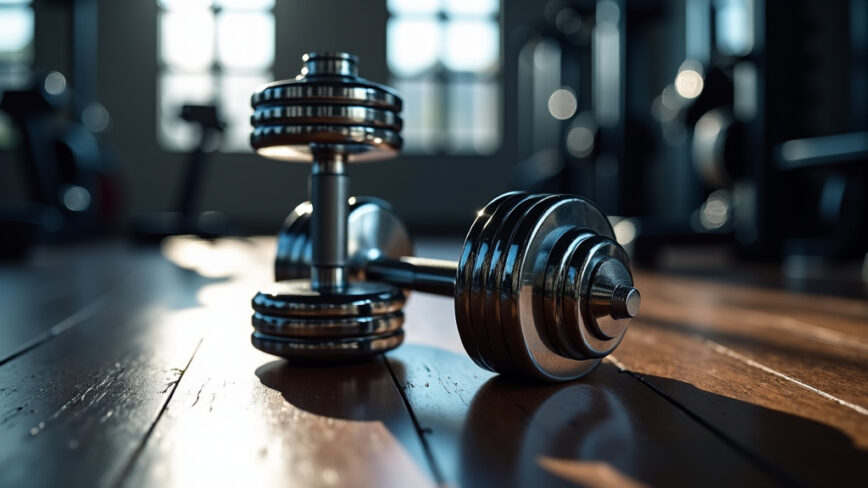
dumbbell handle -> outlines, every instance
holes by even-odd
[[[458,263],[454,261],[408,256],[396,259],[379,258],[368,262],[365,266],[365,274],[367,279],[389,283],[406,289],[450,297],[454,296],[455,285]]]
[[[398,259],[377,258],[365,264],[365,274],[367,279],[384,282],[406,289],[450,297],[454,297],[458,265],[455,261],[434,259],[411,256],[405,256]],[[604,315],[610,314],[615,319],[635,317],[638,313],[640,297],[638,290],[630,286],[614,286],[602,282],[591,284],[591,304],[600,308]]]

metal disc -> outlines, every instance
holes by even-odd
[[[338,293],[331,293],[312,289],[309,280],[287,280],[274,283],[257,294],[252,301],[254,311],[270,316],[297,317],[355,317],[387,314],[399,311],[403,306],[405,299],[403,292],[394,286],[377,282],[366,282],[350,283]]]
[[[495,254],[497,258],[490,266],[485,298],[485,315],[492,354],[504,364],[504,368],[523,373],[520,363],[513,358],[507,337],[511,332],[507,329],[516,327],[513,312],[508,306],[508,294],[513,292],[513,271],[515,264],[526,258],[521,247],[528,240],[534,225],[542,214],[554,203],[564,198],[564,195],[547,195],[543,194],[530,196],[522,208],[518,208],[511,214],[498,233]],[[532,259],[537,259],[543,255],[533,255]]]
[[[286,317],[270,316],[255,312],[252,317],[252,326],[259,332],[267,335],[291,338],[323,339],[347,337],[356,337],[366,335],[377,335],[398,330],[404,322],[404,314],[399,311],[392,313],[380,315],[353,317],[325,318],[299,317]]]
[[[613,259],[626,263],[628,259],[624,250],[614,240],[598,235],[594,240],[590,239],[578,246],[570,261],[570,266],[576,269],[576,279],[565,282],[563,293],[565,298],[562,310],[566,334],[586,357],[593,358],[604,357],[617,347],[623,337],[627,323],[625,319],[618,320],[618,328],[612,327],[614,334],[609,336],[605,335],[591,312],[589,301],[591,284],[594,276],[606,260]],[[633,278],[625,267],[630,286]]]
[[[365,280],[364,265],[368,260],[384,257],[396,260],[413,254],[412,242],[407,229],[388,203],[374,196],[349,197],[348,204],[347,246],[352,278],[356,280]],[[306,278],[310,276],[311,251],[310,231],[311,203],[305,202],[296,207],[286,219],[278,235],[277,256],[275,262],[275,276],[277,281],[291,279]]]
[[[313,153],[320,150],[319,146],[329,146],[332,150],[339,148],[349,162],[372,161],[396,156],[402,144],[402,139],[398,132],[388,129],[357,125],[335,125],[321,124],[299,125],[271,124],[255,126],[250,137],[251,146],[262,156],[272,159],[290,161],[311,162]]]
[[[263,352],[286,358],[292,362],[304,364],[330,364],[363,361],[398,347],[403,341],[404,333],[401,329],[390,333],[352,338],[325,340],[315,340],[293,339],[266,335],[256,331],[251,334],[252,345]]]
[[[308,278],[310,274],[310,219],[312,208],[311,202],[302,202],[285,219],[278,234],[276,255],[274,269],[275,281],[304,278]]]
[[[539,334],[544,343],[559,354],[568,357],[581,357],[582,352],[575,347],[575,343],[568,336],[564,328],[563,310],[565,298],[562,292],[566,281],[576,281],[576,271],[570,264],[570,260],[574,257],[576,248],[583,242],[597,235],[587,230],[575,229],[570,229],[558,237],[549,254],[549,258],[545,270],[545,280],[540,294],[535,293],[533,305],[534,309],[543,311],[546,334]]]
[[[361,82],[350,79],[337,77],[338,78],[300,81],[295,79],[278,81],[261,86],[251,97],[251,104],[254,108],[264,105],[277,105],[297,103],[324,103],[361,105],[381,108],[397,112],[402,110],[402,100],[395,91],[388,87],[361,79]]]
[[[383,128],[398,132],[402,129],[403,122],[396,112],[380,108],[360,106],[312,104],[302,105],[258,106],[251,117],[251,126],[268,125],[327,124],[357,125]]]
[[[483,292],[481,270],[490,252],[490,235],[497,229],[497,223],[508,210],[525,198],[526,193],[514,192],[502,195],[491,201],[478,215],[467,235],[458,268],[455,291],[455,312],[461,338],[467,352],[479,366],[494,371],[493,367],[484,359],[489,355],[483,328],[479,324],[477,303],[482,292]]]
[[[479,255],[472,279],[471,305],[470,309],[472,326],[476,334],[477,346],[484,361],[495,371],[503,372],[509,369],[509,359],[497,351],[491,340],[491,336],[499,326],[498,319],[490,315],[491,310],[487,306],[491,289],[491,268],[496,267],[504,249],[500,236],[509,233],[513,226],[516,219],[540,197],[536,195],[529,195],[523,194],[520,199],[504,203],[491,218],[484,228],[480,236],[480,248],[488,251]]]
[[[544,280],[546,262],[527,258],[515,263],[521,264],[512,280],[516,285],[510,298],[518,321],[517,326],[507,328],[510,351],[526,375],[549,381],[562,381],[577,378],[587,373],[598,363],[599,359],[573,360],[558,354],[547,346],[543,338],[546,328],[540,327],[538,311],[534,309],[534,302],[540,291],[540,280]],[[550,251],[552,244],[552,234],[560,229],[572,227],[590,231],[600,236],[614,240],[614,234],[607,218],[596,206],[579,197],[571,197],[558,202],[550,207],[538,220],[523,250],[527,257],[540,256]],[[578,261],[584,261],[584,251],[579,245],[573,256]]]
[[[454,297],[454,309],[460,337],[463,345],[470,357],[482,368],[492,369],[482,361],[476,341],[476,336],[471,321],[470,303],[471,283],[473,272],[473,267],[479,251],[479,236],[491,217],[504,202],[517,196],[524,195],[520,192],[511,192],[500,195],[489,202],[483,209],[479,211],[466,236],[458,264]]]

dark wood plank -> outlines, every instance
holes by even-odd
[[[249,282],[224,283],[207,304],[211,312],[220,316],[211,323],[205,340],[142,453],[123,482],[135,486],[182,486],[201,485],[262,486],[266,485],[333,486],[433,486],[435,480],[419,436],[392,377],[382,358],[366,363],[331,368],[293,367],[283,360],[259,352],[250,345],[250,317],[249,300],[258,284]]]
[[[52,486],[63,485],[96,486],[109,484],[121,474],[157,419],[196,349],[208,320],[201,318],[196,295],[199,288],[211,282],[174,267],[153,251],[130,255],[131,262],[136,263],[133,279],[126,281],[107,305],[75,327],[32,350],[0,366],[0,476],[0,486]]]
[[[868,321],[859,317],[862,308],[868,308],[861,300],[777,293],[759,289],[755,294],[748,289],[731,290],[712,283],[688,287],[671,278],[648,275],[640,278],[645,290],[642,323],[652,322],[657,328],[668,328],[709,339],[719,351],[723,347],[733,352],[730,356],[742,358],[791,380],[791,384],[801,384],[852,410],[868,416]],[[785,304],[814,317],[811,322],[790,317],[791,312],[764,312],[764,303]],[[849,311],[858,317],[845,320],[847,315],[824,309],[831,300],[837,308]],[[850,329],[847,333],[826,328],[833,320],[841,328]],[[793,304],[800,301],[798,308]]]
[[[20,263],[3,263],[0,267],[0,308],[3,312],[0,322],[0,364],[17,354],[46,340],[76,325],[91,316],[108,303],[109,295],[116,286],[130,275],[131,267],[126,258],[126,252],[120,245],[99,245],[87,247],[79,246],[55,249],[47,248],[36,252],[32,260]]]
[[[629,375],[606,363],[581,381],[557,385],[532,385],[512,382],[478,368],[466,356],[423,345],[409,345],[389,354],[389,361],[424,432],[446,482],[460,486],[571,486],[577,483],[589,486],[636,486],[644,484],[664,486],[722,486],[775,484],[774,479],[699,423]]]
[[[753,294],[743,291],[728,292],[713,283],[695,282],[687,289],[668,277],[645,275],[638,280],[644,296],[641,318],[633,321],[625,339],[614,354],[614,361],[688,411],[743,451],[751,453],[773,469],[790,479],[814,484],[851,483],[858,478],[868,457],[868,412],[858,402],[864,401],[866,356],[861,350],[859,328],[853,324],[839,328],[848,330],[854,342],[829,341],[821,322],[814,333],[805,323],[798,332],[788,333],[783,328],[787,318],[772,314],[759,321],[752,312],[763,305]],[[801,308],[817,307],[816,315],[828,301],[825,297],[780,296],[772,292],[770,301],[790,302],[801,298]],[[843,304],[856,314],[860,313],[861,305],[829,299]]]
[[[759,324],[785,333],[827,342],[831,345],[844,345],[857,341],[862,348],[868,343],[868,300],[793,292],[746,285],[735,285],[713,281],[639,272],[637,276],[637,281],[647,283],[643,292],[643,298],[647,295],[651,303],[659,299],[675,300],[683,304],[692,306],[691,312],[703,308],[707,305],[720,309],[727,306],[737,307],[744,316],[739,320],[753,324]]]

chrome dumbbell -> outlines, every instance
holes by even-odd
[[[252,338],[254,346],[266,352],[308,361],[334,361],[358,359],[396,347],[403,339],[403,292],[395,286],[379,282],[350,282],[347,278],[347,213],[348,179],[345,172],[347,164],[395,156],[401,146],[401,99],[392,89],[358,77],[357,57],[344,53],[310,53],[303,56],[304,66],[297,78],[270,83],[257,90],[250,99],[253,108],[251,144],[258,154],[271,159],[311,163],[310,197],[312,204],[309,238],[312,244],[309,278],[281,282],[257,294],[252,305],[261,323],[281,323],[279,328],[258,327]]]
[[[411,250],[409,235],[400,220],[384,201],[367,197],[349,199],[348,231],[350,274],[357,280],[375,279],[404,288],[454,297],[456,320],[464,347],[475,362],[486,369],[550,381],[570,380],[586,373],[619,344],[630,318],[637,315],[641,297],[634,287],[627,256],[615,240],[611,226],[601,211],[585,199],[567,195],[532,195],[509,192],[491,201],[477,216],[468,233],[458,262],[451,262],[406,256]],[[311,206],[304,202],[289,215],[279,235],[275,274],[278,280],[295,279],[305,276],[315,247],[310,238]],[[282,324],[265,322],[254,316],[254,326],[272,332]]]

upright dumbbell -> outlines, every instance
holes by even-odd
[[[358,279],[377,279],[405,288],[454,297],[456,318],[463,346],[478,365],[491,370],[552,381],[572,379],[585,374],[617,346],[623,336],[629,319],[638,313],[640,296],[633,283],[626,254],[614,239],[612,228],[603,213],[587,200],[567,195],[532,195],[509,192],[491,201],[477,216],[466,237],[459,261],[453,262],[404,256],[411,248],[407,230],[386,202],[368,197],[350,198],[348,225],[351,271]],[[289,215],[279,235],[275,274],[277,279],[305,277],[313,248],[310,238],[310,205],[304,202]],[[280,322],[264,322],[254,315],[254,327],[279,334]]]
[[[403,292],[395,286],[377,282],[349,282],[347,275],[347,216],[348,178],[345,172],[348,163],[393,157],[401,146],[401,100],[392,89],[358,77],[357,57],[344,53],[310,53],[303,56],[304,66],[297,78],[270,83],[258,89],[251,99],[253,110],[251,144],[258,154],[272,159],[312,163],[310,194],[312,205],[310,220],[311,259],[310,278],[278,282],[271,289],[260,292],[254,299],[253,307],[262,320],[281,322],[281,335],[271,335],[258,330],[251,337],[255,348],[301,361],[335,361],[359,359],[396,347],[403,341]]]

